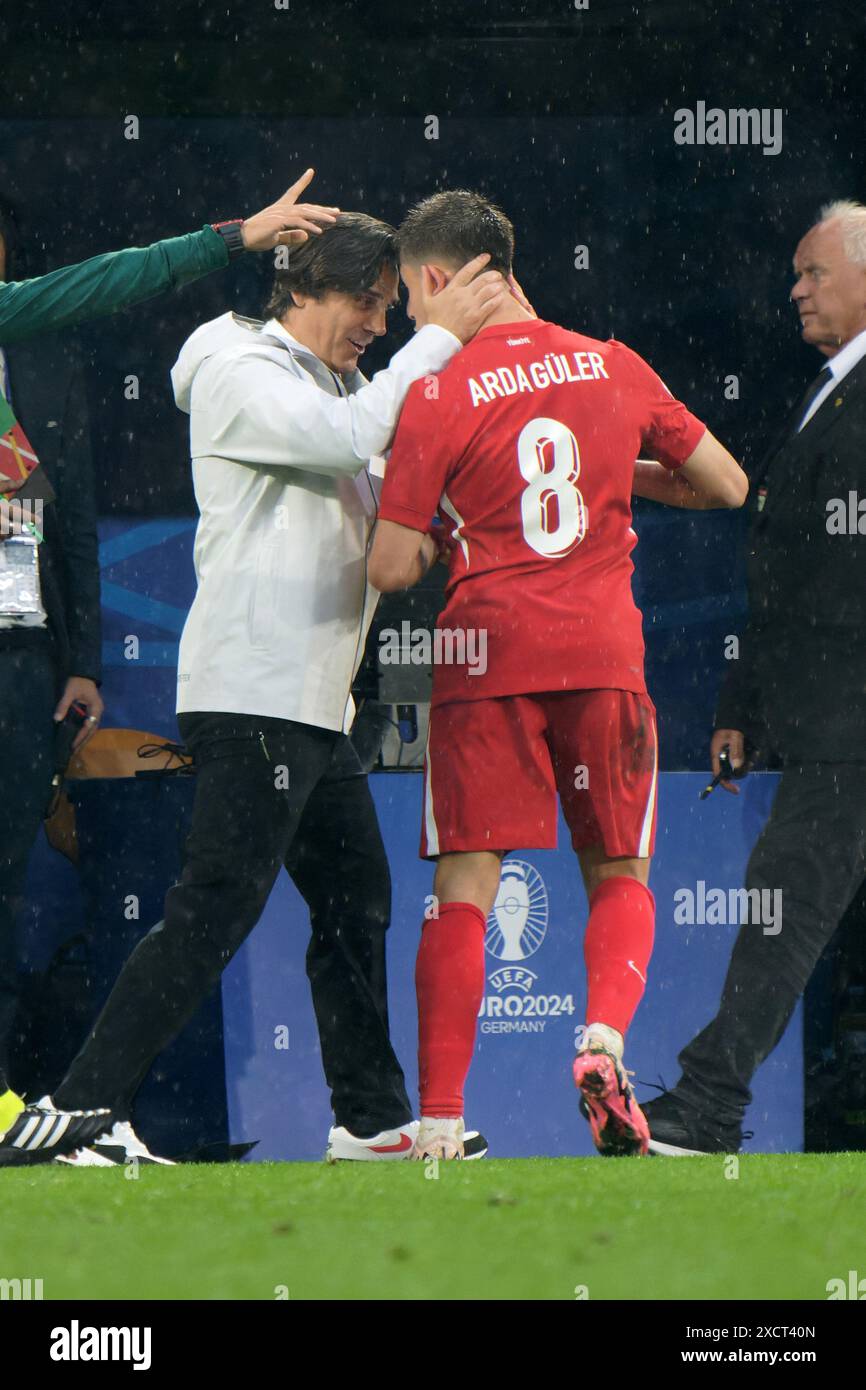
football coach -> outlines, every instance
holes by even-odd
[[[720,773],[719,752],[728,744],[733,766],[745,768],[751,744],[783,771],[772,811],[746,868],[747,889],[781,891],[781,928],[747,921],[736,939],[717,1015],[678,1057],[683,1073],[675,1088],[642,1106],[652,1129],[651,1152],[734,1152],[739,1148],[752,1075],[780,1040],[816,964],[866,875],[866,342],[866,206],[847,201],[829,204],[796,249],[791,297],[799,316],[803,340],[827,359],[762,462],[751,489],[753,515],[748,554],[748,620],[738,655],[722,688],[711,745],[713,772]]]
[[[91,1136],[104,1118],[56,1113],[46,1102],[28,1106],[11,1090],[6,1074],[5,1041],[17,1003],[14,921],[23,886],[28,854],[45,813],[53,770],[54,721],[61,721],[74,697],[85,705],[88,718],[75,743],[78,747],[95,731],[103,706],[97,690],[99,637],[95,530],[81,519],[86,500],[82,494],[70,507],[62,490],[44,503],[45,533],[39,545],[30,537],[31,567],[41,593],[35,628],[3,620],[0,602],[0,739],[3,749],[3,795],[0,807],[0,1167],[8,1161],[49,1162],[61,1144]],[[17,419],[6,383],[1,349],[106,316],[216,271],[240,254],[300,243],[334,222],[339,209],[297,202],[315,173],[309,168],[278,201],[249,218],[211,224],[194,233],[108,253],[20,282],[0,281],[0,363],[4,378],[0,408],[0,450],[6,460],[16,460],[15,477],[0,479],[0,543],[21,532],[21,507],[15,498],[32,470],[28,500],[43,500],[47,470],[33,471],[38,458]],[[69,601],[70,584],[61,592],[62,577],[83,555],[94,576],[86,605]],[[39,439],[45,422],[38,420],[32,434]]]
[[[309,906],[312,930],[306,962],[335,1118],[327,1147],[330,1159],[388,1160],[411,1156],[416,1126],[389,1035],[384,938],[390,917],[390,875],[368,783],[348,735],[353,715],[351,688],[378,595],[366,581],[366,554],[376,515],[377,484],[367,464],[388,448],[410,383],[444,367],[508,290],[500,274],[483,271],[487,255],[471,260],[425,308],[426,326],[368,383],[357,368],[364,350],[386,331],[386,314],[398,295],[397,253],[393,228],[362,213],[342,213],[335,224],[290,257],[288,270],[278,271],[265,325],[227,314],[199,328],[184,345],[172,374],[177,404],[188,413],[195,489],[200,516],[194,549],[198,589],[179,644],[178,725],[198,769],[193,815],[180,882],[168,891],[164,919],[141,940],[122,971],[95,1027],[55,1095],[58,1104],[75,1108],[81,1096],[104,1096],[117,1121],[78,1161],[120,1154],[153,1160],[129,1123],[133,1096],[155,1057],[182,1028],[258,920],[284,864]]]

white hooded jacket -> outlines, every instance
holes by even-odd
[[[338,377],[274,319],[263,325],[228,313],[198,328],[185,343],[171,374],[177,406],[189,414],[194,487],[200,515],[193,552],[198,588],[180,641],[177,712],[219,711],[276,717],[347,732],[354,714],[350,691],[379,594],[366,580],[366,553],[375,520],[379,480],[367,471],[370,460],[388,449],[407,390],[415,379],[441,370],[462,345],[452,333],[431,324],[418,332],[369,383],[359,371]]]

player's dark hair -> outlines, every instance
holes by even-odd
[[[436,193],[418,203],[409,211],[397,232],[397,242],[400,260],[417,266],[440,257],[458,266],[485,252],[489,253],[491,258],[486,270],[497,270],[506,275],[511,273],[514,250],[514,227],[502,210],[478,193],[461,189]]]
[[[308,240],[297,247],[289,247],[288,266],[276,272],[271,294],[265,308],[266,316],[279,319],[294,306],[292,295],[293,290],[320,300],[331,290],[353,295],[361,294],[375,284],[384,270],[397,268],[396,233],[393,227],[364,213],[346,212],[338,215],[336,223],[327,226],[321,234],[309,233]]]

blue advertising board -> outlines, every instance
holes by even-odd
[[[466,1099],[467,1125],[483,1130],[498,1157],[594,1153],[571,1077],[575,1028],[586,1021],[582,942],[588,905],[563,823],[557,851],[515,851],[504,864],[500,893],[486,930],[487,980]],[[639,1099],[653,1096],[652,1084],[677,1080],[677,1053],[714,1015],[737,928],[737,900],[729,894],[741,886],[748,853],[769,811],[779,776],[759,773],[742,784],[739,798],[718,793],[706,802],[697,801],[705,773],[667,773],[660,776],[659,829],[651,882],[657,905],[656,943],[646,993],[629,1035],[625,1063],[635,1074]],[[260,1139],[255,1158],[311,1159],[322,1155],[331,1120],[303,961],[309,929],[306,905],[283,873],[258,926],[224,976],[223,998],[229,1117],[232,1140]],[[414,958],[424,912],[432,890],[432,866],[417,859],[420,777],[381,773],[370,778],[395,885],[389,948],[390,1009],[393,1039],[413,1097],[417,1092]],[[770,1152],[800,1150],[803,1133],[802,1023],[799,1008],[782,1042],[757,1075],[747,1126],[755,1131],[749,1149]],[[723,898],[732,910],[707,908]]]

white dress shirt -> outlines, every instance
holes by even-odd
[[[177,405],[189,414],[194,487],[200,512],[194,552],[198,589],[180,640],[177,712],[219,711],[278,717],[347,732],[354,714],[350,691],[379,594],[366,579],[366,553],[376,515],[379,481],[367,471],[370,459],[388,450],[405,395],[414,380],[442,369],[462,345],[454,335],[431,324],[419,331],[368,384],[359,371],[338,377],[274,319],[263,325],[227,314],[200,327],[186,342],[171,373]]]
[[[838,384],[866,354],[866,329],[851,340],[824,364],[830,369],[832,376],[813,399],[803,417],[798,428],[798,433],[813,416]]]

